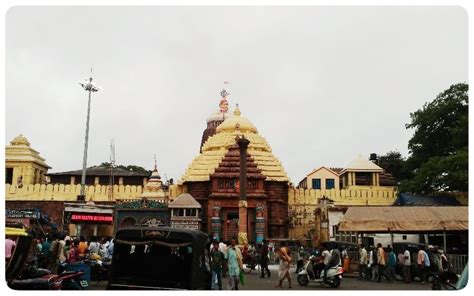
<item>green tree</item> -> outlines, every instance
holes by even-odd
[[[406,159],[402,156],[400,152],[396,151],[391,151],[383,155],[378,157],[377,164],[381,167],[387,172],[391,174],[398,183],[405,179],[409,178],[410,174],[406,168]]]
[[[150,176],[152,172],[151,170],[147,170],[144,168],[140,166],[134,165],[130,165],[124,166],[126,165],[117,165],[114,167],[142,174],[146,174],[149,176]],[[111,164],[108,162],[104,162],[99,165],[101,166],[110,167]]]
[[[443,191],[467,191],[468,185],[468,84],[462,83],[452,86],[440,94],[431,102],[424,105],[422,109],[410,114],[411,122],[405,127],[416,130],[408,145],[410,156],[407,160],[406,165],[408,171],[412,177],[400,183],[400,191],[427,194]]]

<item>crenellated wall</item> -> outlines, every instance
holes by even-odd
[[[329,190],[299,189],[293,188],[289,188],[288,193],[288,201],[290,220],[292,224],[289,235],[292,239],[299,239],[308,238],[308,232],[315,228],[315,216],[314,214],[318,200],[324,196],[328,197],[334,201],[334,206],[342,208],[352,206],[390,206],[395,202],[397,193],[392,186],[385,189],[382,187],[377,187],[376,189],[338,190],[333,189]]]
[[[380,205],[391,205],[395,201],[397,193],[392,187],[385,189],[379,187],[376,189],[362,189],[344,190],[346,189],[337,190],[333,189],[329,190],[302,189],[290,188],[288,192],[288,201],[290,205],[295,204],[311,203],[316,204],[317,200],[323,196],[327,197],[335,201],[335,205],[342,206],[371,205],[371,206]]]
[[[42,184],[26,185],[19,189],[16,185],[5,184],[5,193],[6,201],[76,201],[77,197],[80,193],[80,185],[48,184],[49,185]],[[113,185],[113,195],[109,195],[109,186],[103,185],[97,185],[93,186],[86,186],[86,201],[93,200],[94,202],[124,200],[132,200],[139,199],[143,189],[142,186],[118,185]]]

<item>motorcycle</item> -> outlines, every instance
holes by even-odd
[[[13,280],[8,283],[9,287],[16,290],[80,290],[85,289],[88,285],[87,281],[81,281],[80,279],[84,273],[79,271],[65,271],[58,275],[52,273],[47,269],[36,268],[33,264],[28,264],[18,278]]]
[[[260,267],[259,257],[258,254],[253,254],[251,255],[247,255],[244,259],[244,271],[245,273],[249,273],[253,270],[258,270]]]
[[[314,270],[313,262],[317,259],[313,256],[310,256],[309,260],[306,262],[302,271],[298,273],[297,279],[298,283],[302,286],[307,286],[310,282],[317,283],[323,285],[328,285],[333,288],[339,287],[342,279],[343,269],[342,267],[338,266],[333,267],[327,270],[327,274],[325,278],[323,270],[317,274]]]

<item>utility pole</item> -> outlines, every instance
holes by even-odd
[[[78,197],[78,201],[85,202],[85,181],[86,177],[87,157],[88,146],[89,128],[90,116],[91,96],[92,92],[96,92],[100,90],[100,88],[96,86],[93,82],[92,73],[92,68],[91,71],[91,76],[83,82],[78,82],[84,90],[88,92],[88,106],[87,113],[86,128],[85,139],[83,159],[83,166],[81,180],[81,187],[80,194]]]

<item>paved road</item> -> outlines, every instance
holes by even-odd
[[[358,279],[356,275],[348,275],[343,277],[341,284],[337,289],[340,290],[431,290],[431,284],[421,284],[417,282],[409,284],[402,282],[393,283],[385,282],[380,283]],[[240,287],[243,290],[276,290],[281,289],[276,287],[278,283],[278,267],[274,265],[269,267],[272,273],[270,278],[260,278],[260,274],[253,270],[250,274],[246,274],[245,280],[245,285]],[[295,270],[291,268],[292,274],[292,290],[332,290],[334,289],[327,286],[322,286],[318,284],[312,283],[305,287],[300,286],[296,280]],[[282,290],[288,290],[288,283],[285,279]]]
[[[386,282],[379,283],[365,280],[360,280],[352,275],[343,277],[339,290],[430,290],[431,288],[430,284],[421,284],[417,282],[409,284],[401,282],[394,283]],[[259,278],[260,274],[254,272],[247,274],[245,279],[246,281],[244,286],[240,286],[242,290],[279,290],[280,288],[275,287],[278,282],[278,275],[277,270],[273,270],[270,278]],[[296,275],[292,269],[292,290],[334,290],[327,286],[322,286],[318,284],[310,283],[306,288],[299,285],[296,280]],[[288,284],[285,279],[282,290],[288,290]]]
[[[348,275],[343,277],[341,284],[338,290],[431,290],[431,284],[421,284],[417,282],[409,284],[401,282],[394,283],[386,282],[379,283],[365,280],[359,280],[355,275]],[[278,267],[275,265],[269,267],[272,273],[270,278],[259,278],[260,274],[255,271],[245,275],[245,285],[240,286],[241,290],[279,290],[281,289],[276,287],[278,280]],[[293,269],[291,269],[292,273],[292,290],[333,290],[332,288],[312,283],[305,287],[299,285],[296,280],[296,276]],[[94,281],[90,283],[90,289],[97,290],[105,290],[106,282],[97,283]],[[288,283],[285,281],[281,290],[289,290],[288,287]],[[227,279],[223,278],[223,288],[226,289],[227,283]]]

